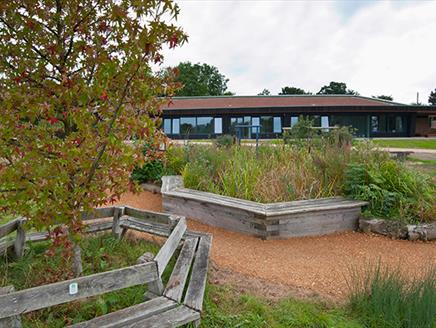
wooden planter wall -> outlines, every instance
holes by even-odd
[[[345,231],[356,230],[358,226],[358,218],[362,207],[368,203],[337,197],[277,203],[265,204],[184,188],[182,178],[178,176],[164,176],[162,180],[162,186],[161,191],[163,199],[163,207],[166,212],[188,217],[209,225],[266,239],[283,239],[292,237],[322,235]]]

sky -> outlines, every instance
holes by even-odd
[[[229,79],[228,89],[238,95],[256,95],[265,88],[277,95],[283,86],[295,86],[315,93],[331,81],[345,82],[349,88],[358,91],[362,96],[392,95],[395,101],[406,103],[416,102],[416,96],[419,91],[420,102],[426,104],[431,91],[436,88],[436,1],[381,1],[369,0],[307,1],[219,0],[176,0],[181,10],[177,23],[185,30],[189,37],[188,43],[179,48],[165,51],[165,66],[174,66],[183,61],[206,63],[215,66]]]

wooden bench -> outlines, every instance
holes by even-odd
[[[0,289],[0,327],[21,327],[20,318],[21,314],[56,305],[139,285],[147,284],[148,288],[144,302],[121,310],[97,317],[88,321],[75,324],[69,327],[79,328],[90,327],[177,327],[193,321],[196,325],[200,322],[203,299],[206,285],[211,239],[210,235],[187,231],[186,221],[184,217],[177,217],[126,207],[98,210],[91,215],[83,216],[86,221],[113,214],[113,220],[109,226],[106,221],[91,226],[88,230],[92,232],[111,229],[114,235],[121,238],[128,229],[169,237],[154,258],[150,261],[123,268],[14,292],[9,288]],[[164,287],[161,276],[180,245],[181,249],[168,282]],[[77,286],[77,292],[71,292],[72,286]]]
[[[266,204],[184,188],[181,177],[172,176],[163,178],[162,191],[164,211],[192,218],[206,224],[267,239],[281,239],[290,237],[320,235],[358,229],[358,219],[362,206],[367,206],[367,202],[337,197]]]

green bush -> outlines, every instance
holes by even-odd
[[[230,135],[223,135],[216,138],[215,141],[216,146],[221,147],[230,147],[235,144],[235,137]]]
[[[356,151],[352,162],[348,165],[345,173],[344,186],[344,193],[349,196],[355,199],[364,200],[369,202],[365,215],[393,219],[407,222],[426,221],[434,219],[436,208],[436,190],[430,178],[407,167],[402,163],[389,158],[385,153],[380,153],[373,150],[371,151],[362,147]]]
[[[140,183],[147,183],[149,182],[156,183],[160,182],[161,178],[164,174],[164,166],[161,159],[155,159],[146,162],[142,167],[135,167],[131,174],[131,178],[136,181]]]
[[[421,278],[410,281],[404,278],[398,270],[392,271],[382,268],[380,264],[374,267],[370,267],[364,273],[354,272],[349,283],[351,290],[349,302],[352,311],[367,328],[432,328],[436,327],[436,270],[431,269]]]

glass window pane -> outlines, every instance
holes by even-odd
[[[167,134],[171,134],[171,119],[164,119],[164,133]]]
[[[266,133],[272,133],[273,131],[273,117],[271,116],[263,116],[260,118],[261,124],[261,133],[265,134]]]
[[[313,126],[316,127],[320,127],[321,125],[321,117],[318,115],[311,115],[310,118],[313,122]]]
[[[274,117],[273,120],[273,132],[276,133],[281,133],[282,131],[281,117]]]
[[[325,128],[329,127],[329,117],[327,116],[322,116],[321,119],[321,127]]]
[[[404,132],[405,129],[404,128],[403,117],[401,116],[396,116],[396,131],[399,132]]]
[[[222,134],[222,118],[218,117],[220,118],[215,118],[214,121],[214,133],[217,134]]]
[[[292,116],[291,119],[291,127],[292,127],[298,123],[298,116]]]
[[[181,133],[185,135],[194,134],[196,131],[196,118],[194,117],[181,117],[180,120]]]
[[[197,128],[196,130],[197,134],[209,134],[213,133],[213,118],[211,117],[197,117]]]
[[[378,132],[379,130],[379,123],[378,116],[371,116],[371,123],[370,121],[371,127],[371,131],[374,132]]]
[[[172,122],[172,133],[175,134],[179,134],[180,132],[180,120],[178,117],[177,119],[173,119]]]
[[[255,126],[260,126],[260,118],[258,117],[253,117],[252,120],[252,125]],[[252,133],[261,132],[257,130],[259,129],[255,127],[254,127],[252,127]]]

